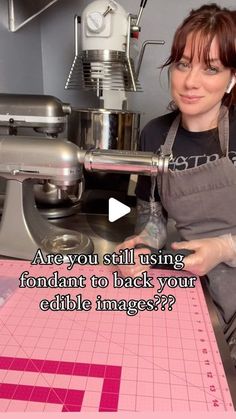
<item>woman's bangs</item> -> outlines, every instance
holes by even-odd
[[[215,36],[215,35],[212,31],[210,34],[203,31],[200,32],[198,31],[191,33],[191,49],[190,62],[192,62],[195,55],[196,57],[197,55],[198,60],[204,62],[208,67],[211,63],[211,59],[214,58],[219,58],[217,57],[211,57],[210,53],[212,41]]]

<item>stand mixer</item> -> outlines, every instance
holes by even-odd
[[[72,143],[56,139],[44,139],[36,137],[25,137],[1,136],[0,141],[0,175],[8,180],[0,228],[0,254],[7,256],[24,259],[31,259],[39,247],[44,254],[57,253],[65,254],[72,253],[91,253],[93,249],[92,241],[86,236],[81,233],[55,227],[42,217],[35,205],[33,189],[33,180],[47,179],[57,186],[62,190],[76,183],[82,176],[82,166],[78,164],[77,147]]]
[[[0,94],[0,133],[6,135],[13,136],[23,135],[32,136],[34,131],[38,133],[40,139],[43,135],[45,138],[57,138],[65,129],[67,125],[67,118],[71,111],[70,105],[62,102],[55,97],[47,95],[13,94]],[[78,183],[63,190],[47,180],[40,179],[34,186],[34,192],[37,204],[40,209],[42,214],[47,216],[47,218],[54,218],[73,214],[78,208],[78,204],[83,188],[82,177]]]
[[[32,260],[36,252],[40,248],[43,254],[62,254],[65,258],[69,254],[88,254],[93,252],[93,244],[90,238],[79,232],[69,230],[56,227],[41,216],[35,205],[33,190],[34,179],[48,179],[62,190],[76,183],[82,175],[83,166],[87,171],[103,171],[123,173],[132,173],[156,176],[166,170],[170,164],[169,156],[162,156],[144,152],[136,152],[112,150],[94,150],[88,151],[82,150],[72,143],[64,140],[40,139],[36,137],[23,137],[1,136],[0,141],[0,176],[7,180],[7,188],[0,228],[0,254],[5,256],[23,259]]]
[[[65,87],[67,89],[82,89],[86,91],[93,91],[99,102],[99,108],[73,108],[68,120],[68,139],[84,150],[98,149],[103,150],[136,150],[139,136],[140,112],[129,110],[127,95],[131,92],[141,92],[141,87],[138,78],[144,52],[146,45],[151,44],[163,45],[165,41],[146,41],[143,45],[139,54],[138,38],[140,30],[140,20],[147,1],[142,0],[138,15],[129,14],[116,0],[95,0],[87,5],[80,16],[74,16],[74,40],[75,52],[74,57]],[[85,172],[85,192],[83,196],[85,202],[88,197],[90,203],[96,190],[96,196],[106,209],[106,203],[104,199],[107,193],[114,193],[120,199],[126,199],[130,184],[130,175],[108,174],[104,171],[92,176]],[[135,69],[135,60],[138,64]]]
[[[146,153],[112,150],[95,150],[87,151],[64,139],[50,138],[63,131],[67,113],[71,110],[67,104],[62,104],[58,99],[48,96],[18,95],[12,95],[0,94],[0,128],[6,131],[4,135],[0,136],[0,176],[6,179],[7,185],[0,227],[0,254],[5,256],[31,260],[39,247],[44,255],[58,253],[64,255],[65,259],[67,254],[88,254],[93,252],[93,243],[89,237],[79,232],[57,227],[43,218],[36,207],[34,188],[36,182],[43,181],[55,186],[58,196],[83,180],[83,167],[88,171],[103,171],[117,173],[137,173],[155,175],[169,166],[166,158]],[[16,135],[21,127],[27,130],[31,128],[45,135],[34,137],[26,135]]]
[[[73,109],[69,121],[69,139],[84,149],[98,148],[103,149],[116,149],[135,150],[139,133],[139,125],[140,113],[129,111],[126,92],[136,92],[141,91],[138,75],[145,47],[148,43],[155,44],[163,44],[165,41],[146,41],[141,51],[136,72],[134,61],[139,56],[138,37],[141,29],[139,25],[143,10],[148,0],[142,0],[138,16],[127,13],[123,7],[114,0],[95,0],[84,9],[81,17],[75,15],[74,24],[74,33],[75,55],[65,87],[67,89],[76,89],[93,90],[99,100],[99,109]],[[79,50],[79,33],[81,45]],[[77,29],[80,24],[80,31]]]

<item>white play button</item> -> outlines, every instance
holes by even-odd
[[[110,198],[109,201],[109,209],[108,218],[110,222],[113,222],[126,215],[129,213],[130,213],[131,209],[126,205],[114,198]]]

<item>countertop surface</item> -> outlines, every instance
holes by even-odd
[[[100,261],[105,253],[111,253],[115,251],[116,246],[126,238],[133,235],[135,223],[135,208],[132,208],[131,213],[113,223],[108,222],[108,216],[106,213],[100,214],[95,213],[91,214],[78,213],[71,217],[51,221],[56,224],[64,227],[78,230],[88,235],[92,238],[94,245],[94,252],[98,254]],[[217,316],[215,308],[205,283],[201,281],[209,312],[215,334],[226,373],[229,385],[236,406],[236,372],[229,355],[229,351],[222,332]],[[171,252],[170,247],[171,242],[178,240],[179,236],[175,228],[175,224],[173,220],[168,221],[168,231],[167,252]],[[159,269],[170,269],[173,267],[160,265]],[[95,212],[96,207],[94,207]]]
[[[3,334],[8,335],[14,324],[16,336],[10,336],[11,346],[2,347],[0,362],[2,370],[7,365],[8,375],[4,375],[4,384],[2,388],[6,398],[4,403],[0,403],[0,410],[8,412],[27,389],[22,386],[18,397],[16,388],[5,378],[13,374],[12,364],[18,373],[23,367],[26,359],[30,358],[32,363],[28,371],[40,372],[41,380],[35,376],[36,384],[31,389],[33,395],[30,400],[45,402],[45,411],[52,402],[59,403],[54,394],[56,384],[67,382],[66,386],[68,390],[68,378],[54,375],[55,385],[45,397],[41,391],[47,392],[48,381],[42,380],[42,374],[48,375],[52,369],[70,371],[73,363],[73,381],[79,389],[75,396],[80,400],[74,407],[78,412],[84,406],[85,410],[102,411],[173,410],[177,409],[188,410],[233,410],[228,397],[224,377],[225,373],[234,408],[236,408],[236,376],[214,307],[205,283],[198,282],[196,289],[185,289],[182,295],[178,290],[176,310],[165,314],[161,322],[159,317],[147,312],[131,317],[124,313],[97,313],[92,311],[88,314],[77,312],[70,326],[66,313],[60,313],[61,330],[58,329],[59,313],[36,313],[35,305],[40,295],[53,296],[55,290],[35,290],[26,289],[17,291],[0,311]],[[104,254],[114,252],[117,245],[134,233],[135,210],[132,206],[130,214],[113,223],[109,223],[104,199],[100,206],[96,196],[89,203],[88,207],[81,206],[73,216],[49,220],[52,224],[88,235],[93,240],[94,250],[101,262]],[[100,293],[105,298],[142,298],[144,291],[123,289],[119,291],[111,289]],[[80,273],[112,275],[108,267],[96,266],[81,267]],[[152,275],[173,275],[173,266],[158,266],[152,270]],[[172,242],[178,238],[173,221],[168,224],[168,237],[167,250]],[[25,262],[17,261],[7,272],[17,278]],[[71,390],[67,404],[64,400],[64,411],[73,410],[73,398],[75,393]],[[95,298],[99,291],[90,289],[88,295],[91,300]],[[103,381],[92,385],[88,384],[95,377],[103,377]],[[30,321],[39,330],[40,336],[36,336],[32,327],[28,329]],[[66,336],[68,326],[72,333],[76,329],[77,338],[73,334]],[[26,330],[25,341],[21,339],[22,327]],[[32,384],[27,372],[24,383]],[[39,343],[46,345],[45,349],[36,348]],[[38,267],[29,268],[36,275]],[[40,267],[42,274],[47,267]],[[78,374],[74,372],[74,368],[80,370]],[[19,315],[17,311],[12,308],[19,307]],[[18,317],[22,316],[20,325]],[[214,333],[217,341],[218,347],[215,342]],[[221,364],[221,359],[224,367],[223,371]],[[81,377],[87,377],[85,382]],[[89,209],[89,213],[82,212]],[[86,367],[90,372],[85,372]],[[28,410],[27,405],[23,409]]]
[[[231,386],[232,378],[223,367],[200,281],[192,288],[165,288],[164,293],[158,294],[158,281],[162,278],[171,278],[176,272],[172,270],[149,270],[148,274],[155,284],[154,288],[114,287],[114,268],[110,266],[75,266],[68,272],[68,265],[31,265],[29,261],[0,261],[2,280],[8,288],[13,285],[12,294],[8,296],[0,311],[0,333],[2,337],[0,348],[0,412],[57,411],[112,412],[192,411],[232,412],[234,408],[234,396]],[[77,286],[69,289],[65,286],[58,288],[44,286],[44,279],[54,278],[57,272],[63,278],[84,276],[86,287]],[[106,282],[105,286],[94,287],[90,281],[94,275]],[[18,287],[17,283],[23,272],[29,286]],[[184,277],[184,271],[179,271],[179,276]]]

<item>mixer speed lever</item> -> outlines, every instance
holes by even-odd
[[[117,3],[116,2],[111,0],[109,3],[109,4],[106,10],[103,14],[104,17],[108,14],[113,12],[116,11],[117,7]]]

